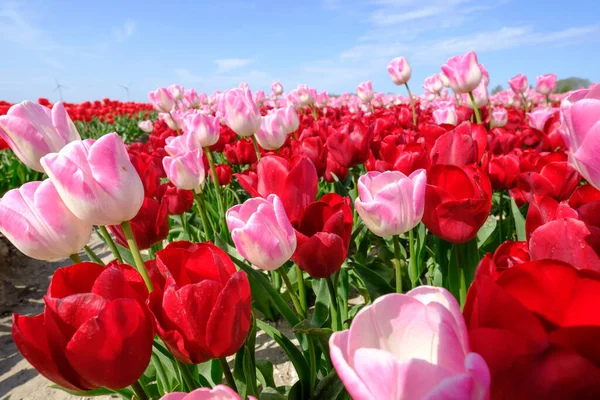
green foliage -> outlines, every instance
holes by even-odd
[[[583,88],[587,88],[591,83],[591,81],[584,78],[571,77],[567,78],[558,80],[556,88],[555,93],[564,93],[573,90]]]

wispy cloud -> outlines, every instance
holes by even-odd
[[[241,68],[246,66],[253,62],[253,59],[230,58],[228,59],[219,59],[214,61],[217,66],[217,72],[222,73],[227,72]]]
[[[122,27],[114,27],[112,31],[114,36],[117,41],[121,42],[133,35],[136,29],[137,25],[136,21],[130,18],[125,21]]]
[[[183,67],[180,67],[173,70],[177,82],[186,85],[202,85],[204,91],[224,90],[228,88],[239,86],[240,83],[248,83],[251,88],[265,87],[275,80],[269,73],[261,70],[253,69],[246,72],[241,72],[229,74],[217,73],[211,73],[203,75],[198,75]]]

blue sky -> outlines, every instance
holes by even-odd
[[[533,82],[538,74],[554,72],[560,77],[577,76],[600,82],[600,3],[596,0],[559,1],[553,0],[311,0],[300,1],[234,0],[153,1],[107,0],[97,2],[62,0],[0,0],[0,47],[4,50],[0,65],[0,99],[15,101],[43,97],[58,100],[54,79],[65,85],[64,96],[68,102],[109,97],[125,101],[127,93],[118,85],[130,85],[131,100],[145,101],[148,90],[175,83],[209,93],[248,82],[253,90],[269,88],[272,81],[279,79],[287,90],[301,83],[337,94],[353,90],[362,81],[370,79],[376,91],[403,93],[403,89],[393,86],[385,68],[392,57],[405,55],[414,69],[410,85],[417,94],[424,78],[439,71],[439,66],[450,56],[474,49],[490,74],[492,88],[522,71]]]

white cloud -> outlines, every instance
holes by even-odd
[[[217,72],[222,73],[230,71],[241,68],[248,65],[254,61],[251,59],[232,58],[228,59],[220,59],[214,61],[217,66]]]
[[[125,22],[122,27],[114,27],[112,31],[113,31],[113,35],[117,41],[121,42],[125,40],[131,36],[135,32],[137,25],[136,21],[130,18],[128,18]]]
[[[251,89],[256,90],[260,88],[268,87],[275,79],[265,71],[253,69],[243,73],[225,74],[219,72],[203,75],[198,75],[183,67],[174,68],[175,80],[182,85],[195,86],[200,90],[206,92],[217,90],[225,90],[233,87],[237,87],[243,82],[248,83]]]

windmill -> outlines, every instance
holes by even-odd
[[[68,88],[67,86],[60,84],[56,78],[54,78],[56,85],[55,90],[54,88],[53,92],[59,91],[60,101],[63,101],[63,97],[62,90],[64,88]]]
[[[129,84],[125,85],[119,85],[126,93],[127,101],[131,100],[130,99],[130,93],[131,81]]]

